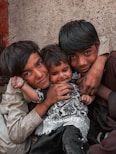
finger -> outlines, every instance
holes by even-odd
[[[78,79],[77,82],[78,84],[82,83],[84,78],[82,77]]]
[[[69,95],[65,95],[63,96],[59,96],[58,100],[61,101],[62,100],[66,100],[71,98],[71,96]]]
[[[89,88],[90,87],[84,87],[79,89],[81,94],[83,95],[84,94],[88,94]]]
[[[68,95],[66,94],[70,94],[74,91],[71,89],[65,89],[61,91],[60,90],[59,95],[61,96]]]
[[[88,93],[89,92],[88,94],[92,96],[93,95],[96,93],[97,89],[98,88],[92,87],[94,88],[89,89]]]
[[[74,89],[72,85],[70,84],[61,84],[63,85],[59,85],[56,87],[58,92],[59,90],[61,92],[65,90],[73,90]]]
[[[94,95],[96,91],[96,88],[95,87],[87,86],[84,90],[85,93],[89,95]]]

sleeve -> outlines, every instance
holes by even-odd
[[[21,91],[22,90],[14,89],[11,87],[10,80],[6,91],[4,95],[2,100],[2,104],[5,105],[8,111],[8,115],[7,124],[9,136],[12,141],[17,144],[24,142],[32,133],[36,127],[40,124],[42,120],[41,118],[35,110],[35,109],[29,112],[27,103]]]
[[[116,119],[116,51],[115,51],[111,52],[111,53],[107,62],[104,74],[104,76],[103,80],[106,86],[112,90],[112,91],[109,96],[108,101],[108,108],[110,117],[111,117]]]
[[[110,53],[112,49],[110,39],[105,37],[106,36],[102,36],[98,37],[100,38],[100,45],[99,49],[98,56],[108,53],[109,54]]]
[[[112,91],[109,96],[108,101],[108,106],[110,118],[111,117],[115,119],[116,119],[116,91]]]

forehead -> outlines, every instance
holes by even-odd
[[[51,65],[48,69],[52,70],[61,69],[65,67],[70,66],[69,63],[68,63],[61,61],[60,61],[58,65],[57,63],[57,65],[53,63],[52,65],[51,63]]]
[[[40,53],[35,52],[37,53],[32,53],[29,57],[27,62],[24,68],[24,72],[25,71],[29,69],[33,68],[36,63],[41,60],[41,58],[39,54]]]
[[[88,52],[93,51],[97,48],[95,47],[97,46],[93,45],[92,46],[86,49],[82,50],[69,51],[68,54],[68,55],[72,55],[81,54]]]

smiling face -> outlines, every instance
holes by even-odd
[[[75,72],[76,70],[79,74],[80,72],[83,77],[89,70],[95,61],[97,57],[98,51],[97,47],[94,45],[91,46],[91,47],[84,51],[80,52],[74,52],[70,53],[69,58],[70,56],[71,64],[71,65],[75,70]]]
[[[26,65],[25,66],[24,70],[21,76],[22,76],[23,79],[27,81],[27,83],[33,87],[34,88],[44,89],[48,87],[49,85],[49,75],[48,71],[43,62],[41,58],[38,53],[32,53],[29,58]]]
[[[51,66],[49,69],[50,78],[51,82],[55,84],[58,83],[67,83],[70,79],[71,81],[72,73],[72,72],[69,64],[67,63],[65,63],[61,61],[60,63],[61,64],[57,66],[53,64]]]

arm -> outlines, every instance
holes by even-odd
[[[23,91],[23,93],[31,99],[31,100],[36,101],[38,100],[38,95],[35,90],[26,83],[21,77],[16,76],[11,78],[11,83],[12,87],[16,89],[19,88]]]
[[[73,88],[72,85],[68,84],[55,84],[51,86],[50,87],[48,93],[47,91],[47,96],[44,102],[45,103],[41,103],[37,105],[35,109],[41,117],[44,115],[50,106],[58,102],[59,101],[65,100],[71,98],[71,96],[69,95],[65,95],[73,92]]]
[[[110,43],[109,39],[107,39],[104,37],[103,36],[100,40],[101,44],[100,43],[99,51],[98,55],[99,55],[91,68],[87,74],[82,78],[78,81],[78,82],[80,89],[80,90],[82,94],[85,93],[91,95],[92,95],[96,92],[99,85],[100,84],[104,69],[105,64],[107,60],[110,50],[111,52],[110,48],[111,49],[109,45]]]
[[[67,93],[72,92],[72,86],[67,84],[68,85],[55,85],[51,87],[50,88],[48,92],[46,100],[36,106],[33,110],[29,112],[27,104],[20,89],[16,89],[12,88],[11,83],[10,81],[9,83],[6,92],[3,96],[2,103],[2,104],[6,106],[8,110],[8,119],[7,124],[9,136],[12,141],[17,144],[22,143],[30,136],[35,129],[42,121],[42,117],[46,112],[50,106],[60,100],[67,99],[71,96],[63,96]]]
[[[98,89],[97,94],[99,96],[108,102],[108,106],[109,116],[115,119],[116,119],[116,92],[111,90],[112,89],[110,89],[103,85],[100,85]]]
[[[96,95],[102,98],[107,101],[108,101],[109,95],[110,94],[112,90],[101,84],[98,88],[97,93],[96,91]]]
[[[89,71],[85,76],[81,78],[77,81],[78,83],[81,94],[95,95],[93,94],[96,92],[101,80],[103,74],[104,66],[106,62],[107,58],[108,55],[101,55],[103,56],[99,56],[96,61],[95,61],[93,65]]]

